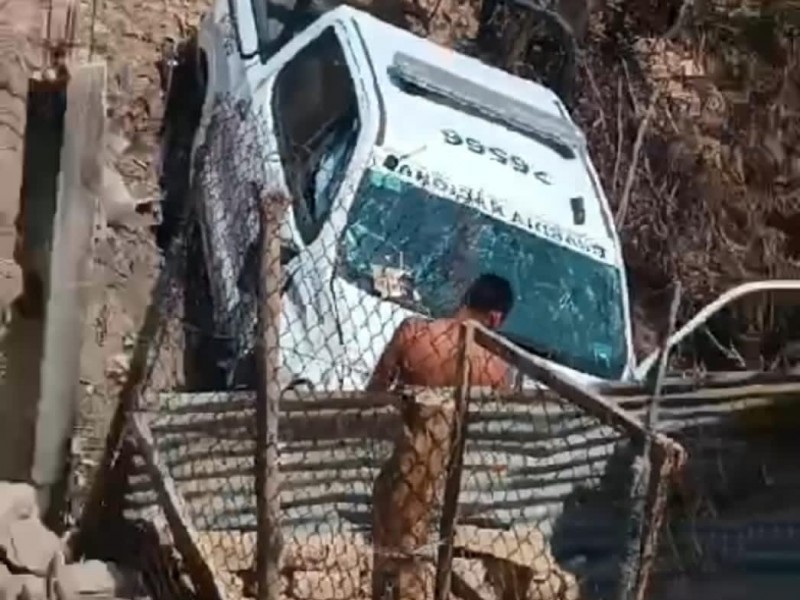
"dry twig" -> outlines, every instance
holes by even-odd
[[[612,189],[615,194],[618,187],[619,169],[620,171],[623,148],[623,135],[624,129],[623,125],[622,110],[623,103],[622,98],[622,79],[618,76],[617,85],[617,136],[616,155],[612,180]]]
[[[650,121],[654,113],[659,94],[658,88],[655,88],[651,96],[648,108],[639,126],[632,153],[631,162],[629,167],[625,184],[616,215],[616,224],[619,229],[623,226],[628,208],[631,193],[636,174],[641,147]]]
[[[612,147],[612,142],[606,118],[602,108],[604,103],[603,98],[594,76],[589,66],[588,61],[584,58],[582,61],[587,80],[592,90],[597,102],[598,119],[600,121],[607,147]]]

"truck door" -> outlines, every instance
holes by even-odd
[[[337,247],[335,221],[340,221],[354,190],[349,178],[354,157],[368,153],[370,145],[364,122],[366,107],[360,80],[353,72],[346,56],[347,49],[337,26],[331,24],[320,31],[287,60],[275,78],[269,103],[282,176],[291,199],[291,228],[296,244],[286,250],[285,272],[287,276],[283,299],[283,319],[281,335],[282,363],[287,379],[307,379],[318,389],[340,389],[342,382],[339,366],[343,359],[339,327],[331,290]]]

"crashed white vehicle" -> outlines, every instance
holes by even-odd
[[[254,313],[253,290],[241,284],[247,246],[255,243],[258,231],[255,198],[246,199],[245,173],[233,178],[229,170],[252,168],[252,156],[263,156],[264,185],[294,199],[281,232],[285,253],[281,353],[284,387],[303,382],[317,389],[362,389],[396,326],[409,315],[442,316],[455,309],[468,282],[479,273],[493,272],[510,280],[517,300],[501,332],[582,381],[617,380],[631,376],[634,364],[627,285],[617,232],[582,134],[552,91],[447,49],[344,5],[324,13],[273,53],[261,52],[269,24],[260,1],[219,1],[201,26],[197,43],[204,57],[205,98],[194,144],[195,155],[210,144],[221,144],[217,161],[195,167],[194,184],[199,193],[198,213],[215,326],[222,337],[233,335],[232,322]],[[212,116],[223,96],[252,109],[224,147]],[[252,332],[246,342],[238,339],[224,370],[231,386],[235,366],[252,346]],[[407,282],[393,291],[376,276],[386,267],[400,269]],[[256,153],[248,140],[254,127],[265,132]],[[209,180],[222,187],[211,194]],[[247,217],[233,208],[247,205]]]

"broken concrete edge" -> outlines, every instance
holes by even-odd
[[[118,564],[96,560],[70,562],[69,535],[60,538],[42,523],[35,487],[24,483],[0,482],[0,598],[13,599],[39,599],[72,600],[87,597],[140,598],[144,593],[144,587],[140,575]]]

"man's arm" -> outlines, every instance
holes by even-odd
[[[394,382],[398,374],[402,358],[402,354],[409,325],[408,321],[404,321],[395,331],[390,341],[383,352],[366,387],[366,391],[385,391],[389,389]]]

